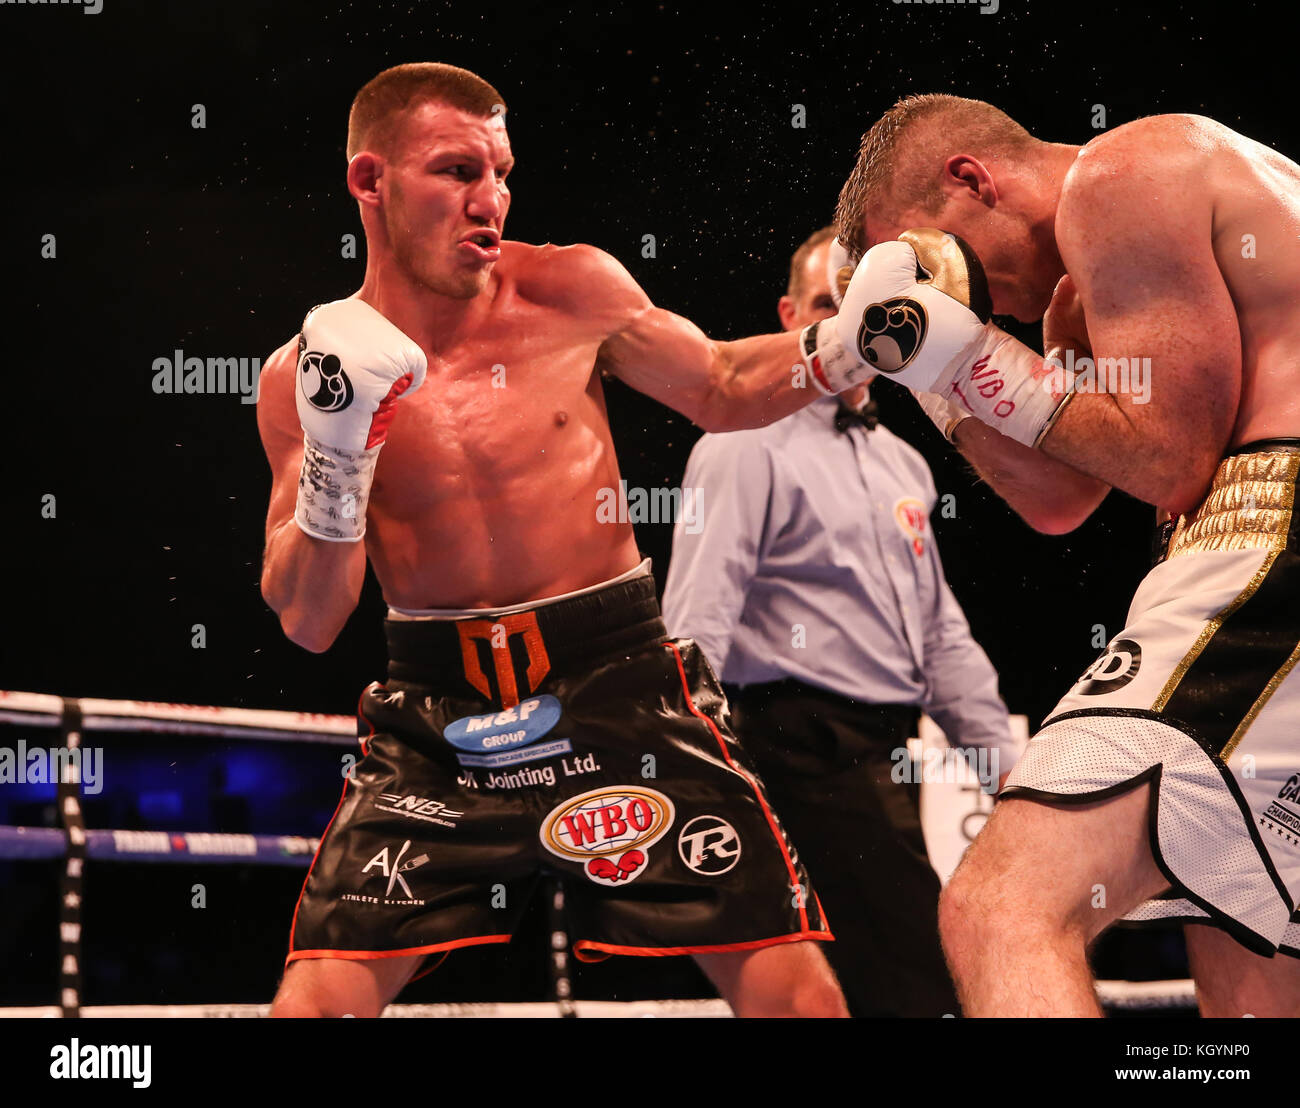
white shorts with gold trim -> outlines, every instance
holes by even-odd
[[[1210,494],[1196,515],[1181,518],[1167,541],[1167,553],[1142,582],[1129,609],[1127,624],[1057,706],[1012,772],[1005,793],[1055,803],[1094,801],[1151,782],[1150,832],[1150,849],[1172,888],[1125,916],[1128,921],[1182,920],[1218,925],[1258,953],[1300,955],[1300,924],[1295,910],[1300,889],[1300,561],[1292,510],[1300,453],[1281,447],[1228,457],[1221,465]]]

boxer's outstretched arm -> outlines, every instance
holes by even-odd
[[[358,602],[365,572],[366,557],[363,543],[335,543],[306,535],[293,520],[304,450],[303,433],[295,408],[294,389],[297,354],[297,337],[267,359],[259,383],[258,428],[272,472],[272,488],[267,519],[261,587],[266,602],[277,614],[287,637],[312,652],[322,652],[331,645]]]
[[[797,332],[786,332],[728,341],[713,341],[691,321],[666,310],[656,308],[623,266],[612,257],[592,247],[572,247],[581,254],[581,285],[589,291],[588,305],[607,321],[608,333],[598,352],[598,367],[689,418],[706,431],[717,432],[762,426],[789,415],[821,395],[804,367]]]
[[[1057,243],[1080,298],[1095,362],[1130,369],[1125,389],[1077,393],[1040,446],[1043,452],[1175,514],[1193,509],[1202,497],[1231,438],[1241,389],[1241,343],[1236,311],[1213,252],[1214,213],[1194,151],[1183,151],[1154,165],[1148,151],[1137,146],[1144,138],[1115,134],[1087,149],[1067,176],[1057,217]]]

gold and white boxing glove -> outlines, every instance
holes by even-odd
[[[844,293],[839,313],[804,332],[805,362],[821,388],[836,393],[877,372],[920,393],[932,393],[955,404],[1003,434],[1031,447],[1038,444],[1053,424],[1069,394],[1069,380],[1053,365],[990,322],[991,300],[981,265],[971,249],[955,236],[930,228],[908,230],[896,241],[878,244],[865,254]]]

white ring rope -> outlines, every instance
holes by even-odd
[[[573,1002],[579,1017],[590,1018],[728,1018],[733,1015],[727,1003],[719,999],[682,1000],[684,999],[619,1002],[580,1000]],[[384,1018],[562,1018],[560,1006],[553,1002],[522,1002],[518,1003],[464,1003],[388,1005],[383,1014]],[[82,1018],[260,1018],[269,1016],[270,1004],[232,1004],[87,1006],[80,1009]],[[0,1018],[58,1018],[61,1010],[56,1006],[0,1008]]]
[[[671,1018],[724,1018],[732,1016],[729,1006],[721,999],[622,1001],[579,1000],[572,1002],[579,1018],[631,1018],[648,1017]],[[1145,982],[1099,981],[1096,986],[1099,999],[1108,1008],[1130,1011],[1160,1009],[1188,1010],[1196,1007],[1192,981]],[[560,1006],[553,1002],[500,1003],[393,1004],[384,1009],[384,1018],[561,1018]],[[229,1004],[85,1006],[80,1011],[85,1018],[261,1018],[269,1016],[270,1004],[233,1003]],[[59,1018],[60,1010],[57,1006],[0,1008],[0,1018]]]
[[[356,719],[350,716],[315,713],[92,698],[78,700],[84,731],[139,731],[295,741],[314,741],[348,745],[356,743]],[[57,727],[61,724],[64,699],[54,695],[0,690],[0,721],[24,726]]]

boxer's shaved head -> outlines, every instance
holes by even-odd
[[[836,235],[855,260],[866,247],[866,221],[870,217],[889,222],[904,211],[938,212],[944,202],[942,179],[945,161],[951,154],[964,153],[983,160],[1020,156],[1042,143],[1002,111],[987,102],[942,94],[908,96],[895,104],[864,134],[855,166],[840,194],[835,221]]]
[[[350,161],[362,149],[387,155],[407,113],[425,103],[434,102],[487,118],[505,113],[505,103],[499,92],[487,82],[468,70],[442,63],[410,63],[396,66],[383,71],[367,83],[354,98],[349,117],[347,156]]]
[[[832,226],[826,226],[813,233],[800,245],[791,258],[787,295],[796,300],[800,299],[805,291],[807,259],[816,247],[834,237],[836,229]]]

